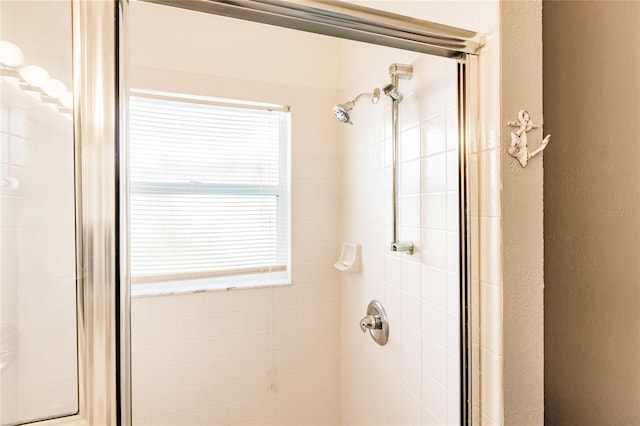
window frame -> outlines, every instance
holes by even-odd
[[[290,275],[291,265],[291,139],[292,114],[290,106],[267,103],[170,92],[135,89],[131,89],[128,97],[180,102],[194,105],[201,104],[224,107],[281,112],[279,121],[278,184],[209,183],[199,182],[137,182],[129,177],[129,197],[139,194],[156,194],[179,195],[193,194],[214,195],[272,195],[277,198],[276,217],[277,261],[275,265],[260,267],[245,267],[206,271],[173,273],[153,275],[131,275],[132,295],[141,295],[214,290],[226,290],[234,288],[249,288],[292,284]],[[134,142],[129,135],[130,144]]]

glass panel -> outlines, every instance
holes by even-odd
[[[78,407],[74,169],[74,150],[71,94],[68,88],[72,88],[71,1],[1,1],[0,6],[0,95],[1,111],[0,134],[0,272],[0,425],[16,424],[77,413]]]
[[[141,2],[131,2],[131,84],[134,89],[291,105],[291,269],[294,286],[136,295],[132,299],[132,424],[300,425],[325,424],[461,425],[460,320],[457,65],[453,60]],[[383,95],[376,104],[362,94],[389,84],[388,68],[393,63],[413,65],[413,78],[397,83],[403,98],[399,107],[399,239],[416,245],[414,256],[391,252],[393,199],[391,155],[392,97]],[[379,300],[388,314],[389,342],[381,347],[359,328],[370,300]],[[338,273],[334,266],[343,240],[362,245],[362,273]],[[336,104],[348,109],[353,126],[339,122],[331,112]],[[175,195],[170,202],[184,210],[193,208]],[[202,203],[196,206],[209,212],[221,202]],[[165,251],[178,257],[180,247],[174,244]],[[208,227],[192,220],[189,224],[205,233]],[[139,226],[132,218],[132,243]],[[182,153],[172,156],[173,165],[181,162]]]

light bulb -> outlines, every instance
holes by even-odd
[[[19,47],[14,44],[7,41],[0,41],[0,64],[4,66],[13,67],[19,67],[23,62],[24,58],[23,53]]]
[[[29,84],[36,87],[41,88],[46,84],[49,79],[48,72],[44,69],[38,66],[32,65],[21,68],[19,72],[22,78]]]
[[[56,79],[49,79],[42,88],[49,97],[58,99],[62,96],[67,92],[66,86],[60,81]]]
[[[65,93],[59,98],[62,105],[67,108],[69,109],[73,109],[73,93],[69,91]]]

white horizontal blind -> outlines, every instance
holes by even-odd
[[[282,270],[286,269],[288,250],[288,191],[287,152],[289,132],[289,113],[262,108],[238,107],[218,103],[138,96],[130,98],[130,221],[131,271],[134,282],[154,281]]]

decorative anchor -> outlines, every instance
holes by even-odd
[[[540,153],[545,149],[549,142],[551,135],[547,135],[542,141],[540,146],[533,151],[529,152],[528,146],[527,135],[528,132],[539,127],[539,126],[532,123],[529,113],[525,110],[520,110],[518,113],[518,122],[509,122],[506,124],[510,127],[518,127],[517,131],[511,133],[511,143],[508,151],[511,156],[517,159],[523,168],[528,164],[529,159]]]

